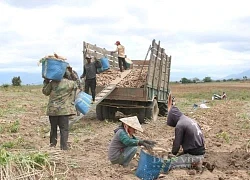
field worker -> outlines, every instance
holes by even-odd
[[[79,89],[82,90],[82,86],[80,82],[80,79],[77,72],[74,70],[73,70],[71,66],[68,66],[67,69],[69,70],[70,74],[69,80],[77,81],[76,82],[77,84]]]
[[[212,100],[216,99],[217,100],[224,100],[222,99],[226,100],[227,98],[227,96],[225,92],[224,91],[222,95],[218,94],[213,94],[212,99]]]
[[[80,81],[80,79],[77,72],[74,70],[73,70],[71,66],[68,66],[67,68],[70,73],[69,80],[77,81],[76,82],[78,87],[81,92],[82,90],[82,85]],[[76,94],[77,92],[75,91],[72,97],[73,98],[72,100],[72,104],[74,104],[76,99]],[[79,117],[80,113],[76,108],[77,114]],[[74,117],[72,116],[69,117],[70,119]]]
[[[76,111],[74,106],[72,102],[73,97],[72,97],[77,89],[77,84],[75,81],[69,80],[70,78],[70,72],[67,70],[62,80],[60,81],[56,81],[45,79],[44,79],[42,91],[44,95],[49,96],[49,101],[47,107],[47,115],[49,116],[50,126],[51,124],[50,137],[50,147],[55,147],[57,143],[57,126],[59,126],[60,132],[60,146],[61,150],[67,150],[68,148],[67,144],[68,140],[69,130],[69,116],[72,115],[76,114]]]
[[[118,60],[120,71],[123,72],[123,69],[124,67],[124,70],[128,70],[127,69],[125,58],[125,48],[124,46],[120,44],[120,41],[116,41],[115,46],[116,44],[117,48],[115,51],[111,51],[111,53],[113,53],[117,52],[118,54]],[[121,67],[123,66],[123,68]]]
[[[172,106],[169,111],[167,119],[167,125],[172,126],[170,127],[175,127],[175,136],[172,149],[172,154],[175,155],[180,155],[179,157],[172,161],[171,166],[171,168],[177,168],[179,167],[190,168],[192,167],[196,169],[200,169],[202,166],[202,161],[204,158],[205,151],[204,142],[204,137],[200,127],[196,121],[184,115],[176,106]],[[180,147],[181,146],[182,146],[183,152],[179,153]]]
[[[134,136],[134,134],[137,130],[141,132],[144,132],[138,119],[137,116],[131,116],[133,117],[121,118],[120,120],[122,123],[122,125],[115,129],[114,132],[115,134],[109,146],[108,155],[108,157],[112,164],[119,164],[124,166],[125,167],[127,166],[135,155],[138,149],[138,146],[144,146],[146,149],[151,150],[156,143],[154,141],[144,140],[140,140]]]
[[[224,91],[221,97],[221,99],[227,99],[227,96],[225,92]]]
[[[96,90],[96,80],[97,68],[101,68],[102,66],[101,62],[96,59],[95,61],[91,62],[91,58],[92,59],[89,55],[86,55],[86,58],[87,62],[84,66],[84,71],[82,75],[81,74],[81,78],[85,78],[85,93],[89,94],[89,88],[91,89],[92,99],[92,104],[95,100]]]

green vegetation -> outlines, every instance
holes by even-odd
[[[20,124],[19,120],[14,121],[16,122],[12,122],[8,124],[9,123],[1,124],[0,127],[0,133],[8,132],[13,133],[17,133],[19,129],[20,125]]]
[[[35,176],[35,174],[41,174],[38,172],[46,171],[47,167],[50,167],[49,157],[48,153],[36,152],[27,152],[23,153],[19,152],[17,153],[13,153],[8,151],[4,148],[0,148],[0,164],[1,172],[4,172],[4,174],[1,174],[1,178],[6,179],[4,178],[11,179],[17,179],[14,177],[20,177],[20,179],[33,179]]]
[[[228,99],[232,100],[236,100],[249,101],[250,99],[250,95],[249,90],[243,88],[236,91],[233,89],[227,89],[225,90],[225,88],[221,87],[216,88],[217,90],[218,91],[213,90],[215,89],[214,87],[213,89],[208,87],[206,91],[201,92],[197,91],[197,93],[191,93],[189,92],[185,93],[185,92],[177,96],[180,98],[184,98],[192,100],[196,99],[203,100],[211,100],[214,93],[215,94],[221,94],[225,91],[226,92]]]
[[[2,87],[4,88],[8,88],[9,86],[9,84],[3,84]]]
[[[227,132],[223,132],[225,131],[222,132],[217,134],[216,136],[217,138],[221,138],[225,140],[227,144],[228,143],[230,142],[230,137]]]
[[[18,138],[13,140],[7,141],[5,139],[5,142],[1,144],[0,148],[6,148],[10,149],[15,148],[19,148],[25,146],[25,143],[23,138],[19,136]]]
[[[15,86],[21,86],[21,81],[22,83],[20,76],[16,77],[13,77],[12,80],[12,85]]]
[[[235,82],[246,81],[250,80],[246,77],[248,76],[243,76],[243,78],[241,79],[238,78],[234,79],[233,78],[220,80],[218,79],[214,80],[210,77],[206,77],[201,80],[198,78],[197,77],[189,79],[185,77],[181,78],[179,82],[183,84],[194,83],[199,83],[214,82]],[[178,83],[178,81],[173,81],[175,82],[170,82],[173,83]]]
[[[9,103],[5,105],[5,108],[1,108],[0,111],[0,117],[1,117],[11,114],[16,114],[21,113],[25,111],[24,107],[20,106],[16,105],[18,104]]]
[[[244,130],[250,129],[250,114],[248,113],[239,113],[241,114],[236,114],[236,117],[240,119],[240,120],[241,121],[237,122],[237,126],[241,128],[242,129],[246,129]]]

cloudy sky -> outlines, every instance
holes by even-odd
[[[191,0],[187,1],[183,0],[100,0],[0,0],[0,72],[21,72],[40,73],[42,68],[37,66],[37,61],[46,55],[56,52],[61,55],[67,57],[69,62],[77,72],[82,73],[82,40],[111,50],[115,49],[114,42],[119,39],[126,48],[126,53],[130,59],[144,59],[148,48],[151,43],[152,39],[160,40],[168,55],[172,55],[172,68],[171,72],[177,74],[181,77],[198,77],[204,75],[221,78],[230,74],[237,73],[250,69],[250,19],[249,2],[242,0],[233,0],[229,1],[221,0]]]

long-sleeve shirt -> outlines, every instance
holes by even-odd
[[[92,79],[96,78],[97,70],[97,68],[101,68],[102,66],[102,64],[98,61],[93,61],[95,62],[87,63],[84,65],[84,71],[82,77],[83,79],[86,75],[86,79]]]
[[[132,138],[130,137],[124,129],[125,128],[119,127],[119,128],[115,130],[115,134],[109,146],[108,155],[108,157],[110,161],[114,161],[118,159],[122,152],[124,148],[128,147],[129,146],[138,146],[139,141],[140,140],[133,136],[132,137]]]
[[[49,96],[49,101],[47,107],[47,115],[50,116],[70,115],[72,115],[76,113],[75,107],[72,103],[74,92],[75,91],[77,87],[77,83],[74,81],[66,79],[62,79],[60,82],[51,80],[53,81],[46,83],[44,80],[44,85],[42,91],[44,95]]]
[[[204,139],[203,134],[199,126],[196,121],[192,119],[187,117],[188,116],[182,115],[175,128],[175,139],[174,139],[172,152],[173,154],[177,154],[181,144],[184,151],[184,153],[191,151],[192,151],[199,148],[204,147]]]
[[[193,153],[197,154],[201,154],[205,151],[204,146],[204,137],[200,127],[196,121],[182,114],[177,107],[176,108],[175,106],[170,109],[167,121],[167,124],[173,127],[175,127],[175,138],[173,143],[172,152],[175,156],[177,154],[180,148],[181,145],[185,153],[189,153],[191,154]]]

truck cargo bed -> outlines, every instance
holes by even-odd
[[[158,102],[167,102],[169,81],[170,75],[171,57],[166,54],[164,49],[160,47],[160,41],[158,44],[153,39],[150,51],[150,55],[149,59],[145,60],[132,60],[133,63],[130,68],[131,69],[131,73],[117,85],[115,89],[106,99],[118,100],[139,101],[151,101],[155,98],[157,98]],[[110,69],[105,72],[101,73],[97,75],[97,92],[99,92],[113,80],[119,75],[118,61],[117,54],[111,54],[111,52],[103,48],[98,47],[94,45],[84,42],[84,52],[86,52],[97,58],[97,59],[106,56],[109,60],[110,65]],[[132,78],[131,79],[130,74],[132,74]]]

